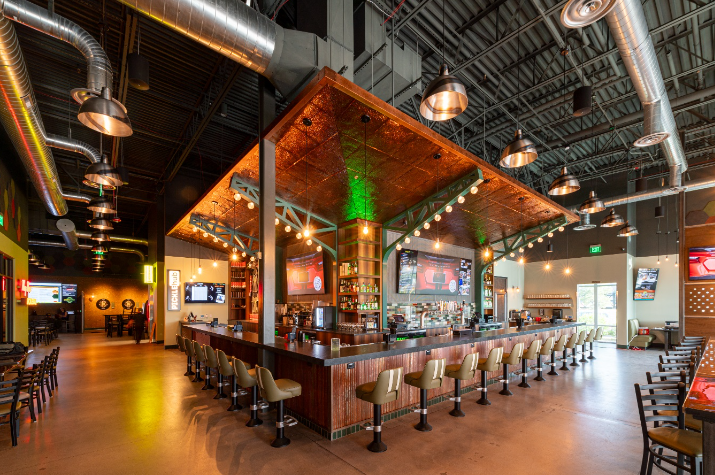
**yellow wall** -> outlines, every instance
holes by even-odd
[[[0,234],[0,250],[4,254],[14,259],[13,291],[15,290],[18,279],[29,279],[28,266],[28,252],[2,234]],[[18,342],[28,345],[28,306],[20,303],[13,297],[10,301],[13,308],[13,313],[14,319],[12,340]]]

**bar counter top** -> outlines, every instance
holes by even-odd
[[[697,370],[690,389],[684,404],[685,412],[691,414],[698,419],[705,420],[715,423],[715,338],[710,338],[706,344]]]
[[[263,344],[258,341],[258,334],[249,332],[234,332],[227,326],[211,327],[205,323],[181,323],[184,327],[211,336],[237,342],[267,350],[322,366],[331,366],[417,352],[509,337],[572,328],[584,325],[584,323],[572,322],[566,323],[529,325],[521,329],[515,328],[476,332],[472,335],[448,335],[411,339],[389,344],[383,342],[343,347],[333,352],[329,345],[323,345],[300,342],[289,343],[284,338],[276,337],[274,344]]]

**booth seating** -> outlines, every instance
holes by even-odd
[[[502,360],[503,352],[503,347],[493,348],[490,352],[487,358],[479,358],[477,369],[481,371],[481,386],[479,389],[482,393],[480,399],[476,402],[481,405],[491,405],[491,403],[488,399],[487,394],[487,373],[497,371],[499,370],[499,365]]]
[[[521,361],[524,346],[523,343],[518,343],[513,346],[511,353],[503,353],[501,362],[503,366],[503,387],[499,394],[507,396],[512,396],[513,394],[509,389],[509,365],[518,365]]]
[[[543,369],[542,356],[549,356],[552,352],[554,345],[554,337],[549,337],[544,343],[541,348],[537,356],[537,362],[536,367],[537,375],[534,379],[534,381],[543,381],[547,380],[543,377]]]
[[[420,413],[420,421],[415,427],[416,430],[423,431],[431,431],[432,427],[427,421],[427,389],[440,389],[443,383],[446,363],[446,359],[429,360],[425,365],[423,371],[409,373],[405,375],[404,382],[409,385],[420,389],[420,408],[414,411]]]
[[[527,379],[529,366],[527,361],[536,359],[540,353],[542,341],[536,338],[530,345],[527,349],[522,355],[521,360],[522,364],[521,379],[522,377],[521,383],[517,386],[524,388],[529,388],[531,387],[528,383]]]
[[[205,380],[201,376],[201,364],[205,362],[205,354],[201,344],[193,340],[191,343],[192,347],[193,355],[195,362],[195,369],[196,373],[195,377],[191,382],[202,382]]]
[[[651,334],[645,335],[639,335],[638,330],[640,327],[639,321],[636,319],[628,319],[628,336],[629,346],[644,348],[648,348],[652,343],[655,339],[655,336]]]
[[[553,376],[557,376],[560,374],[556,370],[557,365],[556,360],[556,356],[557,352],[563,352],[567,341],[567,337],[564,332],[557,341],[553,347],[551,354],[551,363],[550,361],[551,370],[546,374]]]
[[[378,376],[377,381],[361,384],[356,387],[356,397],[373,405],[373,421],[372,425],[367,425],[365,428],[373,431],[373,441],[366,447],[372,452],[385,452],[387,448],[386,444],[382,442],[381,437],[382,420],[381,411],[381,405],[397,400],[399,398],[403,368],[399,368],[382,371]]]
[[[271,446],[277,448],[283,447],[290,444],[290,439],[285,437],[284,430],[285,426],[292,426],[298,424],[294,418],[290,417],[285,420],[284,415],[284,400],[300,396],[302,391],[302,386],[298,383],[289,379],[282,379],[274,380],[273,376],[267,368],[256,366],[256,373],[258,384],[262,396],[268,403],[277,403],[276,432],[276,438],[271,442]]]
[[[478,353],[472,353],[465,356],[461,364],[457,364],[447,365],[445,369],[445,376],[455,380],[455,388],[454,397],[449,399],[454,401],[454,409],[448,413],[455,417],[464,417],[465,415],[461,408],[461,381],[475,379],[479,355]]]
[[[576,359],[579,345],[583,348],[585,344],[586,334],[586,330],[583,330],[578,333],[578,337],[574,347],[572,350],[572,361],[570,365],[576,367],[580,366]]]
[[[576,345],[579,337],[578,333],[573,333],[569,338],[563,348],[563,352],[562,365],[560,369],[564,371],[570,371],[567,365],[568,359],[568,349],[572,350],[575,358]]]
[[[258,394],[260,389],[258,386],[256,369],[250,369],[250,365],[234,357],[232,360],[233,371],[238,385],[245,389],[252,388],[252,399],[250,407],[250,419],[247,421],[246,426],[251,427],[255,427],[264,423],[258,416],[258,411],[259,407],[258,400]],[[235,401],[239,410],[241,408]]]

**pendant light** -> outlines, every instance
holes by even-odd
[[[628,237],[638,235],[638,231],[636,227],[631,225],[630,225],[627,220],[626,223],[624,227],[619,230],[618,237]]]
[[[32,252],[31,251],[28,255],[28,262],[34,264],[36,264],[38,261],[39,260],[37,256]]]
[[[560,175],[553,181],[549,187],[548,194],[554,196],[559,196],[569,194],[579,190],[580,188],[580,184],[576,177],[568,172],[567,167],[562,167]]]
[[[465,111],[468,105],[468,98],[465,86],[454,76],[450,75],[445,58],[445,12],[446,10],[445,1],[443,0],[443,18],[442,22],[443,30],[442,63],[440,67],[438,76],[430,82],[424,91],[420,105],[420,113],[425,119],[436,121],[445,121],[453,118]]]
[[[103,217],[102,217],[101,213],[95,213],[93,219],[88,223],[89,227],[99,230],[104,231],[108,231],[114,229],[111,221]]]
[[[549,244],[547,246],[547,253],[553,253],[554,249],[554,248],[553,244],[549,241]]]
[[[579,207],[579,213],[584,214],[590,214],[600,212],[606,210],[605,206],[602,200],[598,198],[595,191],[590,191],[588,199]]]
[[[612,208],[609,214],[605,217],[601,223],[601,227],[616,227],[624,224],[625,221],[620,215],[616,214],[615,209]]]
[[[576,117],[581,117],[586,115],[592,111],[592,91],[591,86],[581,86],[574,91],[573,96],[573,115]]]
[[[367,125],[371,118],[367,115],[362,115],[361,120],[364,125],[364,176],[363,180],[364,188],[364,194],[363,198],[364,204],[364,210],[363,219],[365,220],[365,224],[362,231],[364,236],[369,234],[369,228],[367,224],[367,149],[366,145],[367,135]]]
[[[538,157],[535,145],[530,139],[524,137],[519,125],[520,111],[520,95],[521,91],[520,74],[520,68],[518,64],[520,56],[520,39],[521,23],[520,19],[521,9],[521,4],[520,4],[517,17],[519,24],[517,35],[517,88],[518,92],[517,99],[517,129],[515,132],[514,139],[506,146],[502,152],[500,162],[500,166],[506,168],[515,168],[527,165],[535,161]]]
[[[112,99],[111,91],[108,87],[103,87],[99,96],[95,96],[91,97],[82,103],[79,109],[78,118],[80,122],[91,129],[106,135],[121,137],[125,137],[129,136],[133,133],[130,121],[127,115],[125,107],[120,103]]]
[[[138,29],[137,48],[136,52],[131,53],[127,56],[128,76],[129,83],[133,88],[144,91],[149,89],[149,62],[145,57],[140,54],[141,34],[140,28]]]
[[[105,196],[102,196],[91,199],[87,208],[91,211],[99,213],[108,214],[114,214],[115,212],[114,205],[111,199],[109,199]]]
[[[110,241],[110,239],[109,235],[101,231],[99,231],[92,233],[91,238],[91,239],[100,242],[106,242]]]
[[[118,171],[110,164],[108,155],[106,153],[102,155],[101,161],[89,165],[85,172],[84,176],[87,182],[92,183],[88,185],[94,188],[107,187],[108,190],[123,185],[122,179]]]

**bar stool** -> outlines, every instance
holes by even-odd
[[[480,399],[476,402],[481,405],[491,405],[491,403],[488,399],[487,394],[487,373],[497,371],[499,370],[499,365],[502,359],[503,353],[503,347],[493,348],[490,352],[487,358],[479,358],[478,361],[477,369],[481,371],[481,387],[479,389],[482,393]]]
[[[255,427],[264,423],[258,416],[258,411],[259,407],[258,400],[258,395],[259,389],[257,383],[256,369],[249,369],[250,365],[234,357],[232,360],[233,371],[238,385],[245,389],[252,388],[252,399],[250,407],[250,419],[247,421],[246,426],[251,427]],[[234,397],[235,405],[239,408],[235,410],[242,408],[238,404],[236,398]]]
[[[577,350],[578,352],[578,346],[582,346],[582,349],[585,344],[586,334],[586,330],[582,330],[578,335],[578,338],[572,350],[572,362],[569,366],[580,366],[576,360]]]
[[[578,333],[573,333],[568,340],[564,346],[563,351],[562,367],[560,369],[564,371],[570,371],[567,365],[568,359],[568,350],[570,349],[575,352],[575,348],[579,337]]]
[[[366,425],[364,429],[373,431],[373,441],[366,447],[373,452],[383,452],[387,450],[387,446],[381,440],[381,430],[382,424],[381,407],[382,405],[399,399],[403,368],[401,368],[386,370],[379,373],[377,381],[361,384],[356,387],[356,397],[373,405],[373,421],[372,425]]]
[[[602,341],[603,337],[603,327],[598,327],[594,338],[594,342]],[[593,354],[593,341],[590,346],[591,350],[591,355],[587,358],[590,359],[596,359],[596,358]]]
[[[231,394],[232,402],[227,411],[237,411],[243,408],[238,402],[236,397],[247,394],[244,390],[241,394],[238,390],[237,379],[234,370],[226,354],[221,350],[217,350],[217,355],[219,367],[219,387],[224,384],[229,384],[224,382],[224,378],[231,378]]]
[[[552,352],[554,345],[554,336],[547,338],[547,339],[542,346],[538,354],[536,367],[537,375],[534,379],[536,381],[543,381],[547,380],[542,375],[543,371],[542,356],[549,356]]]
[[[454,409],[448,413],[455,417],[465,417],[464,413],[461,409],[461,381],[475,378],[478,363],[479,353],[472,353],[465,356],[461,365],[457,364],[447,365],[445,369],[445,376],[455,379],[455,388],[454,397],[449,399],[454,401]]]
[[[176,337],[177,344],[178,348],[181,353],[187,354],[186,348],[184,342],[184,338],[181,336],[177,334]],[[191,368],[190,364],[191,366],[190,360],[187,360],[187,370],[184,374],[184,376],[188,376],[190,374]]]
[[[181,336],[183,343],[184,350],[187,356],[187,371],[184,376],[189,376],[196,375],[192,369],[193,362],[194,356],[193,349],[193,345],[190,339]]]
[[[498,393],[507,396],[511,396],[514,394],[509,389],[509,373],[508,369],[509,365],[517,365],[520,363],[523,352],[524,343],[518,343],[513,346],[511,353],[503,353],[501,362],[503,366],[503,389]]]
[[[426,363],[423,371],[409,373],[405,375],[404,382],[409,385],[420,389],[420,408],[414,411],[420,413],[420,421],[415,427],[416,430],[423,431],[431,431],[432,427],[427,421],[427,390],[441,388],[444,377],[446,363],[446,359],[431,360]]]
[[[550,361],[551,370],[546,374],[553,376],[557,376],[560,374],[556,370],[556,352],[563,352],[566,344],[567,338],[566,334],[562,334],[560,338],[559,338],[554,346],[551,355],[551,363]]]
[[[595,339],[597,331],[595,328],[590,330],[584,342],[589,343],[590,347],[590,355],[587,359],[585,356],[585,344],[584,344],[583,352],[581,362],[587,362],[588,359],[594,359],[593,354],[593,343]]]
[[[218,363],[215,352],[210,345],[203,345],[202,347],[204,351],[205,359],[204,365],[205,367],[205,385],[200,389],[205,390],[210,390],[215,388],[211,383],[212,370],[218,371]],[[219,399],[216,396],[215,399]]]
[[[527,383],[528,367],[528,361],[536,359],[540,353],[540,351],[542,344],[542,340],[535,339],[530,345],[527,350],[523,353],[521,358],[522,366],[522,382],[517,386],[524,388],[528,388],[532,387]]]
[[[200,368],[202,362],[205,362],[205,355],[202,347],[199,343],[192,339],[191,344],[193,356],[195,363],[195,369],[196,373],[195,377],[191,382],[202,382],[205,380],[201,376]]]
[[[284,421],[284,400],[300,396],[302,391],[302,386],[298,383],[289,379],[282,379],[274,380],[273,376],[267,368],[256,366],[256,373],[259,389],[260,387],[261,395],[268,403],[277,403],[276,432],[276,438],[271,442],[271,446],[275,448],[283,447],[290,444],[290,439],[284,436],[284,428],[287,426],[293,426],[297,424],[297,420],[291,417]]]

